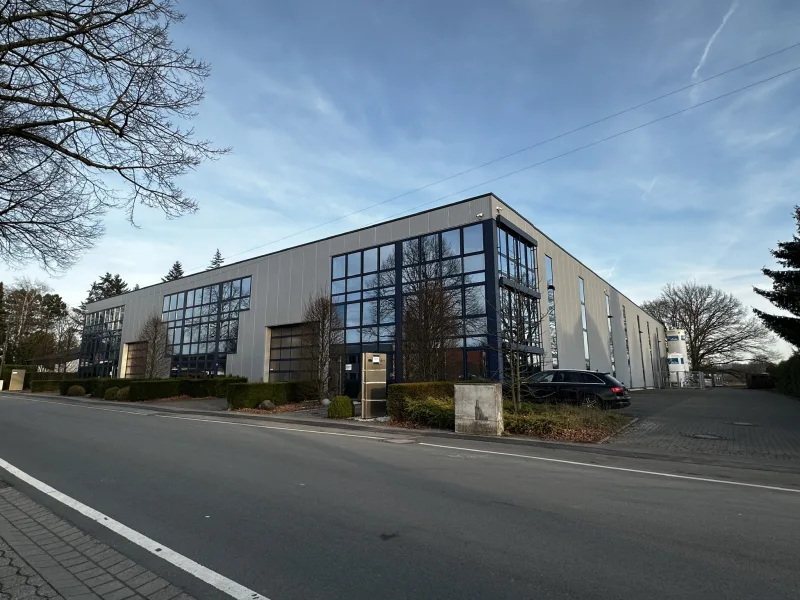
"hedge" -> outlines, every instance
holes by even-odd
[[[78,385],[84,388],[87,392],[91,393],[99,379],[97,378],[89,378],[87,379],[79,379],[63,380],[59,382],[59,391],[61,395],[68,395],[68,389],[73,385]]]
[[[407,404],[409,400],[426,400],[429,398],[447,398],[452,399],[455,395],[453,382],[422,382],[418,383],[402,383],[392,384],[388,386],[387,395],[387,411],[388,415],[396,419],[403,420],[407,420]]]
[[[60,389],[60,382],[53,380],[35,380],[31,382],[31,393],[52,392],[58,392]]]
[[[105,392],[108,388],[115,387],[120,388],[135,380],[136,379],[114,378],[99,378],[94,385],[89,393],[94,398],[104,398]]]
[[[800,354],[795,354],[788,359],[768,369],[768,371],[774,379],[776,388],[781,392],[788,395],[796,396],[800,396]]]
[[[162,380],[126,380],[129,384],[129,401],[142,401],[173,397],[181,395],[180,388],[181,380],[177,379],[166,379]]]
[[[265,383],[238,383],[229,385],[227,396],[229,410],[244,408],[256,408],[262,401],[269,400],[276,406],[303,401],[306,386],[299,382],[267,382]]]
[[[54,381],[58,381],[77,378],[77,373],[73,372],[69,373],[52,371],[39,371],[31,373],[31,382],[43,380]]]
[[[189,396],[194,398],[211,397],[226,398],[229,385],[245,383],[248,381],[246,377],[217,377],[219,378],[197,379],[185,379],[181,380],[180,389],[180,394]]]
[[[12,370],[25,369],[26,371],[23,384],[23,388],[26,389],[30,388],[31,374],[32,376],[31,369],[36,367],[31,365],[21,365],[7,364],[3,366],[2,374],[3,384],[3,390],[7,390],[9,389],[11,374]]]
[[[454,430],[455,424],[455,401],[451,398],[439,398],[430,397],[423,399],[414,398],[407,400],[405,407],[406,418],[410,421],[426,427]]]

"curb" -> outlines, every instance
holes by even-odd
[[[609,435],[597,442],[599,444],[603,444],[612,438],[617,436],[633,425],[641,419],[637,417],[632,419],[628,423],[615,432]]]

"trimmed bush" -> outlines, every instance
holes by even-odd
[[[107,387],[104,393],[104,400],[111,401],[115,401],[118,399],[118,395],[120,388],[115,386],[111,387]]]
[[[298,392],[298,382],[268,382],[264,383],[241,383],[229,385],[227,397],[229,411],[243,408],[257,408],[261,402],[268,400],[277,406],[301,401]]]
[[[181,380],[177,379],[166,379],[162,380],[130,380],[129,391],[129,401],[145,401],[173,397],[181,395],[180,388]]]
[[[68,388],[66,396],[81,397],[86,396],[86,392],[85,388],[79,385],[73,385]]]
[[[426,427],[454,430],[455,424],[455,403],[453,398],[439,398],[429,397],[424,399],[411,399],[406,401],[405,411],[407,420]]]
[[[213,380],[216,382],[216,397],[221,398],[227,398],[228,386],[232,384],[238,384],[247,383],[248,381],[247,377],[229,376],[224,377],[219,377]]]
[[[32,372],[30,375],[31,384],[34,381],[48,380],[49,381],[56,381],[72,379],[77,379],[77,373],[65,373],[53,371],[41,371],[39,372]]]
[[[108,388],[115,387],[119,388],[129,384],[134,379],[116,378],[98,378],[95,383],[90,392],[90,395],[95,398],[105,398],[105,392]]]
[[[388,415],[396,419],[403,420],[407,420],[407,404],[409,400],[426,400],[429,398],[454,398],[454,382],[422,382],[420,383],[406,383],[392,384],[388,386],[387,395],[387,411]]]
[[[353,407],[352,400],[346,396],[335,396],[332,400],[328,407],[327,416],[328,418],[337,419],[344,419],[353,417]]]
[[[117,394],[116,400],[120,402],[127,402],[129,399],[130,387],[124,387],[120,388]]]
[[[81,379],[63,380],[59,382],[59,391],[61,395],[68,395],[68,390],[71,386],[76,385],[80,386],[87,390],[91,391],[98,380],[97,378],[91,378],[89,379]]]
[[[35,380],[31,382],[31,393],[54,392],[59,392],[60,388],[59,381],[51,380]]]

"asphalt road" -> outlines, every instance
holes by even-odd
[[[800,587],[800,494],[796,493],[529,459],[517,454],[657,471],[656,462],[469,442],[426,441],[508,453],[493,454],[324,433],[311,433],[148,414],[133,414],[30,401],[4,395],[0,397],[0,457],[59,490],[273,600],[332,598],[432,599],[497,598],[621,599],[634,598],[713,598],[740,599],[797,598]],[[781,485],[780,475],[729,470],[704,473],[693,465],[694,475]],[[187,590],[199,597],[213,597],[199,588]],[[796,480],[786,480],[785,487],[798,489]]]

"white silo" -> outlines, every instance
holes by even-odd
[[[688,351],[686,339],[686,331],[682,329],[671,329],[666,332],[668,353],[667,358],[670,380],[671,384],[683,385],[687,379],[690,368],[688,357]]]

